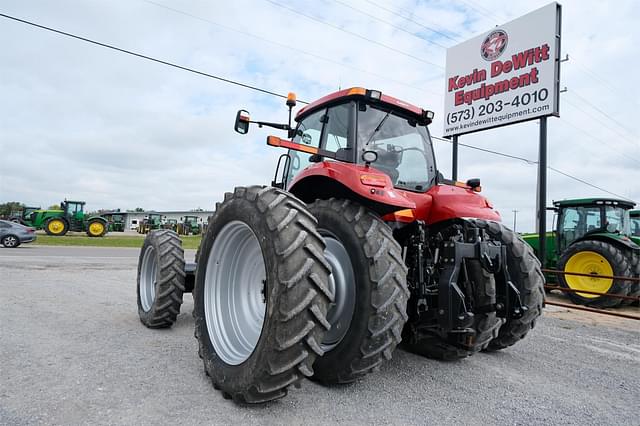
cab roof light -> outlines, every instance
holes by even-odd
[[[366,89],[359,87],[354,87],[349,90],[348,95],[366,95]]]
[[[295,93],[293,92],[289,92],[287,96],[287,98],[286,105],[290,107],[295,107],[296,105],[297,98]]]
[[[366,93],[366,97],[372,100],[376,101],[380,101],[381,99],[382,94],[381,91],[377,90],[367,90]]]

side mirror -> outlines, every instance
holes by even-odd
[[[481,183],[479,178],[471,178],[473,179],[469,179],[466,181],[466,185],[471,188],[472,191],[477,192],[481,192]]]
[[[249,130],[250,119],[250,115],[248,111],[244,110],[239,110],[237,113],[234,128],[235,131],[241,134],[247,134]]]

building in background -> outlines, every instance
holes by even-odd
[[[198,217],[198,223],[204,225],[208,224],[208,218],[215,212],[211,211],[147,211],[143,212],[125,212],[125,218],[126,230],[135,230],[140,222],[151,213],[156,213],[162,215],[162,219],[163,223],[170,219],[174,219],[179,223],[183,221],[185,216],[194,216]]]

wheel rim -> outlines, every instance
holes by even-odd
[[[4,239],[4,245],[7,247],[13,247],[15,246],[17,242],[17,238],[12,236],[9,236]]]
[[[104,226],[102,223],[98,222],[94,222],[89,225],[89,232],[93,235],[95,236],[100,235],[104,232]]]
[[[55,234],[59,234],[63,232],[64,228],[64,224],[65,223],[60,220],[56,219],[55,220],[51,220],[48,225],[48,228],[51,233]]]
[[[345,336],[349,328],[355,308],[356,293],[355,288],[355,276],[351,260],[347,251],[343,244],[337,239],[325,231],[321,231],[325,241],[326,247],[324,254],[326,259],[331,267],[332,271],[329,277],[329,286],[334,295],[334,302],[330,307],[327,313],[327,319],[331,325],[330,329],[326,334],[321,345],[325,352],[335,348],[342,340]]]
[[[140,296],[140,300],[143,311],[148,312],[151,308],[155,299],[157,276],[157,259],[155,250],[153,246],[148,246],[144,253],[142,262],[140,278],[140,286],[139,290]]]
[[[584,290],[603,293],[607,293],[613,284],[613,279],[608,279],[596,278],[595,275],[613,276],[613,268],[604,256],[598,253],[591,251],[584,251],[575,254],[569,258],[564,268],[564,272],[573,272],[594,275],[593,277],[575,276],[565,275],[565,280],[569,288],[576,290]],[[575,293],[582,297],[592,299],[602,296],[586,293]]]
[[[239,365],[250,357],[258,343],[263,327],[266,310],[266,273],[264,260],[258,239],[249,226],[242,221],[232,221],[225,225],[216,236],[207,261],[204,286],[204,307],[207,330],[216,354],[226,363],[232,365]]]

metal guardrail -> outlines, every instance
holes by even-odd
[[[636,296],[632,296],[611,294],[584,290],[571,289],[557,286],[545,285],[545,289],[554,290],[558,290],[564,292],[578,293],[582,293],[596,295],[601,295],[609,297],[622,299],[636,301],[640,301],[640,297]]]
[[[609,279],[622,280],[627,281],[640,282],[640,277],[633,277],[613,276],[609,276],[593,274],[588,274],[575,272],[571,272],[561,271],[550,269],[544,269],[543,267],[542,272],[548,273],[552,273],[558,275],[566,275],[581,276],[600,279]]]
[[[624,313],[610,311],[588,307],[586,306],[570,304],[552,301],[546,300],[545,303],[551,305],[573,309],[580,310],[602,314],[629,319],[640,320],[640,316],[637,316]]]
[[[578,305],[545,300],[545,304],[573,309],[597,313],[629,319],[640,320],[640,316],[624,313]],[[630,300],[640,303],[640,297],[636,296],[619,295],[585,290],[579,290],[549,285],[544,285],[545,289],[561,291],[565,293],[582,293],[595,295],[599,295],[626,300]],[[636,282],[640,282],[640,278],[634,277],[609,276],[560,271],[549,269],[542,269],[542,272],[550,274],[561,275],[585,276],[590,278],[603,279],[612,279]]]

